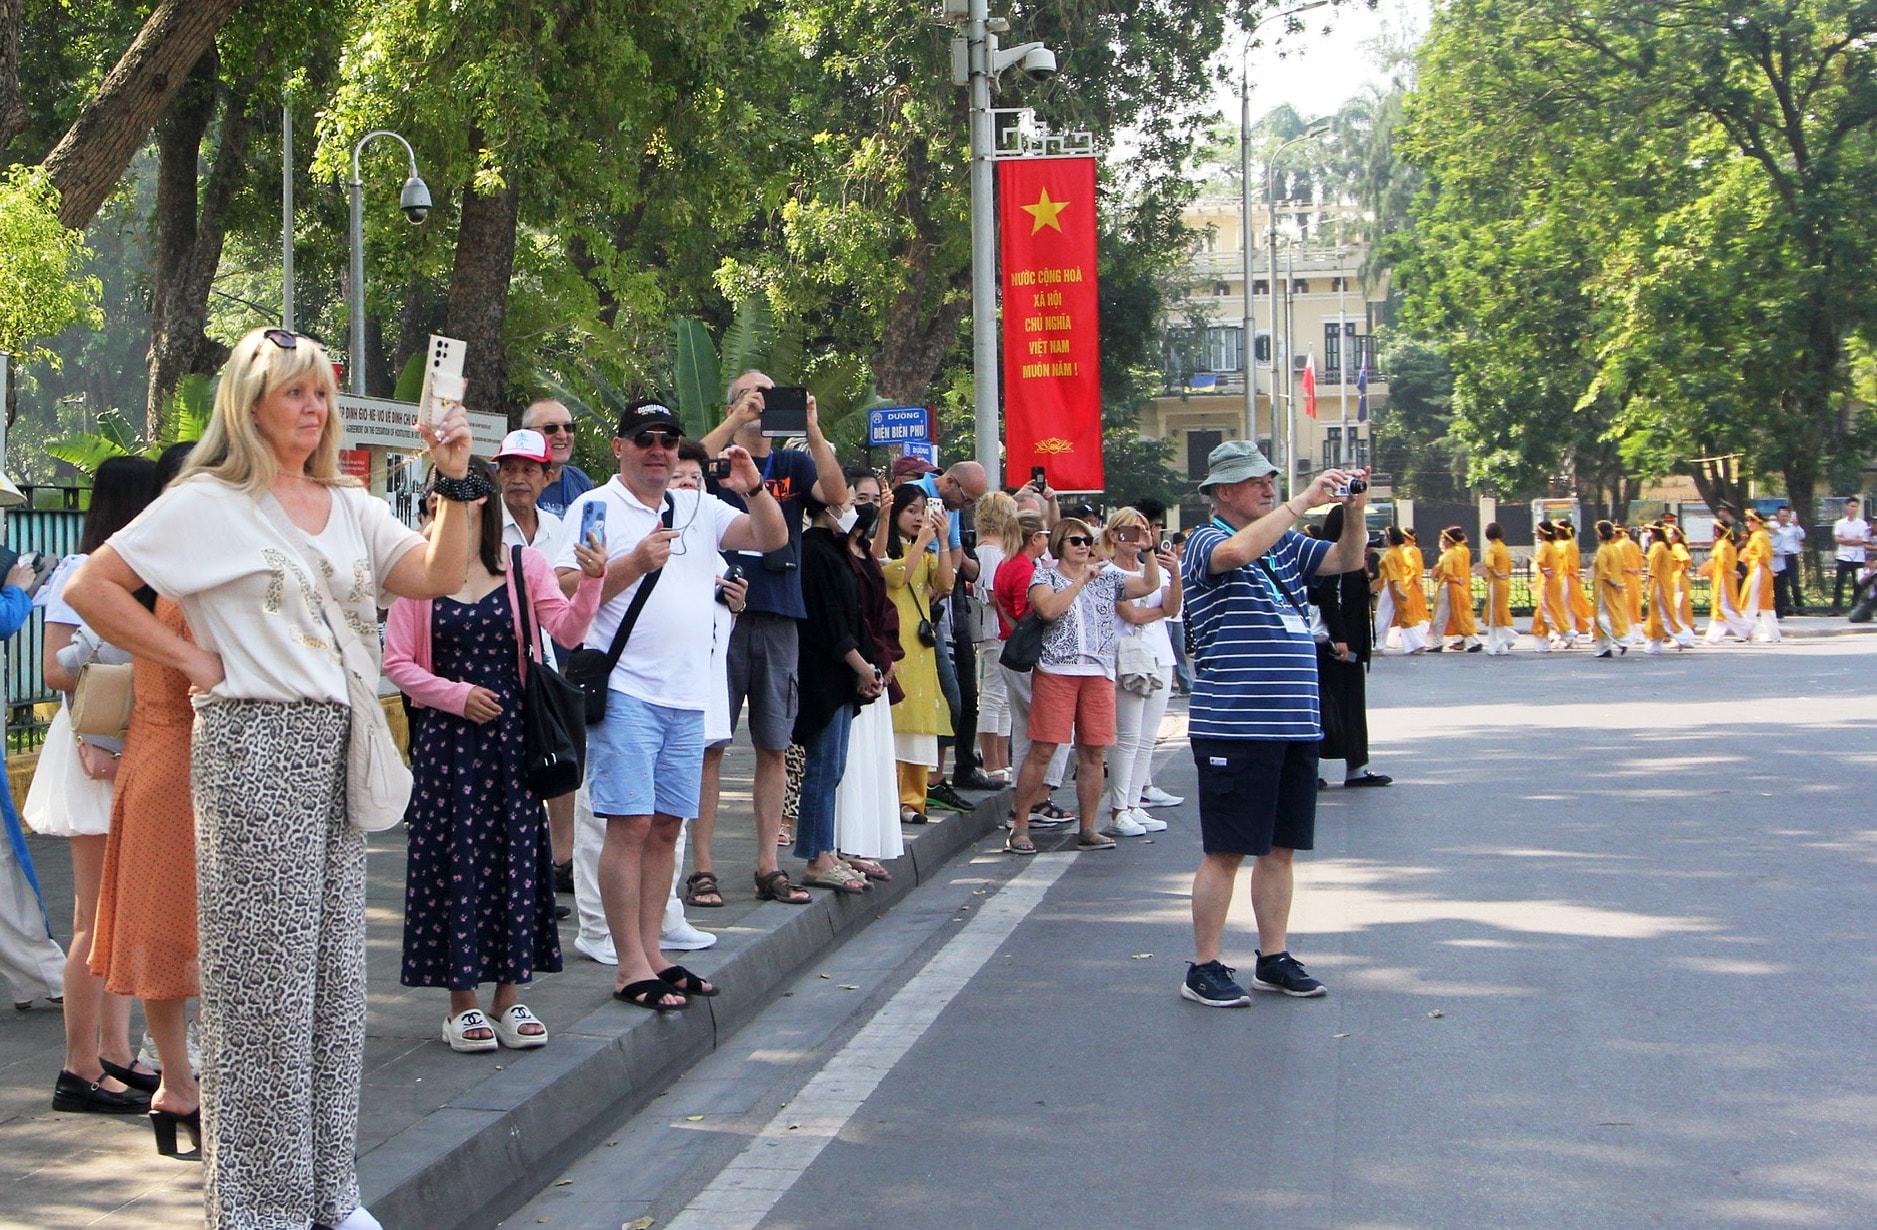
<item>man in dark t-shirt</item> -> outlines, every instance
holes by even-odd
[[[804,497],[811,489],[822,504],[839,505],[847,501],[847,487],[841,466],[819,426],[815,398],[807,398],[807,451],[780,449],[762,433],[763,390],[776,385],[770,377],[753,369],[738,376],[730,385],[726,418],[701,441],[712,457],[734,442],[748,450],[762,474],[764,486],[780,502],[789,531],[788,545],[773,552],[732,554],[749,581],[746,608],[737,620],[728,651],[729,700],[733,730],[747,698],[756,766],[752,795],[758,834],[756,885],[760,897],[796,904],[805,904],[809,896],[778,869],[777,850],[786,786],[786,755],[795,722],[798,660],[797,622],[806,615],[798,566]],[[723,747],[706,748],[702,790],[707,796],[716,793]],[[742,509],[739,494],[724,488],[719,497]],[[699,829],[695,835],[700,849],[706,848],[711,835]]]

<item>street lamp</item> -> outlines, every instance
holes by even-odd
[[[360,168],[360,155],[366,144],[379,137],[391,137],[405,147],[410,172],[401,192],[400,209],[411,224],[418,225],[426,219],[432,207],[430,189],[418,175],[413,149],[402,136],[389,130],[375,130],[362,137],[355,146],[352,157],[352,177],[349,185],[350,211],[349,359],[351,392],[362,395],[366,391],[365,351],[366,345],[362,218],[363,185]]]
[[[1006,20],[988,16],[988,0],[964,0],[946,0],[947,17],[964,19],[964,64],[958,64],[954,55],[954,83],[969,85],[969,117],[975,458],[991,476],[1001,473],[998,344],[995,316],[997,297],[997,254],[992,171],[994,144],[991,92],[992,81],[1007,69],[1020,63],[1025,74],[1035,81],[1049,80],[1057,71],[1055,54],[1041,42],[1027,43],[1001,50],[996,34],[1009,28]]]
[[[1275,169],[1283,154],[1293,147],[1318,138],[1328,131],[1328,124],[1319,122],[1298,136],[1282,143],[1266,162],[1269,280],[1272,315],[1273,378],[1272,382],[1273,434],[1276,428],[1278,303],[1276,291],[1276,272]],[[1283,340],[1286,422],[1284,458],[1286,499],[1294,488],[1295,472],[1295,427],[1294,398],[1290,388],[1292,380],[1289,328],[1287,322]]]
[[[1252,40],[1264,24],[1328,5],[1331,0],[1311,0],[1266,16],[1247,30],[1246,45],[1241,63],[1241,216],[1243,271],[1243,315],[1241,353],[1246,375],[1244,398],[1245,439],[1256,441],[1255,327],[1252,296],[1252,260],[1256,245],[1253,232],[1250,161],[1250,116],[1248,64]],[[1272,404],[1275,409],[1275,326],[1274,322]],[[1274,297],[1275,275],[1273,270],[1270,282]]]

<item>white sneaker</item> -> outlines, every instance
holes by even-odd
[[[662,930],[660,947],[669,950],[692,951],[710,948],[718,941],[718,936],[691,925],[688,920],[681,918],[675,925]]]
[[[592,941],[583,935],[576,937],[574,945],[579,952],[598,963],[610,966],[618,966],[618,959],[616,949],[611,937],[607,936],[597,941]]]
[[[1111,823],[1101,831],[1109,837],[1134,837],[1144,835],[1148,830],[1138,823],[1132,817],[1132,809],[1112,813]]]
[[[350,1215],[337,1226],[336,1230],[383,1230],[382,1224],[361,1205]]]
[[[1165,831],[1169,826],[1166,822],[1139,808],[1128,809],[1126,815],[1147,832],[1154,832]]]
[[[1140,798],[1140,805],[1144,807],[1156,807],[1177,806],[1183,804],[1185,800],[1183,796],[1172,795],[1154,785],[1150,784],[1142,790]]]

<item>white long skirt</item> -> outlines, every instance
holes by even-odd
[[[848,855],[877,860],[898,858],[905,852],[899,818],[899,799],[895,745],[890,706],[884,697],[862,707],[850,726],[847,766],[837,790],[835,813],[835,839],[837,848]]]

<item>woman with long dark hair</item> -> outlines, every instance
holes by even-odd
[[[904,823],[924,824],[928,779],[939,762],[938,738],[951,735],[950,709],[940,688],[935,648],[936,626],[931,617],[933,598],[951,593],[954,578],[947,551],[926,549],[945,526],[945,509],[914,484],[905,483],[894,491],[890,515],[875,536],[875,557],[880,560],[888,591],[898,612],[900,643],[903,653],[897,677],[904,697],[892,705],[900,797],[899,819]]]
[[[531,547],[519,547],[520,576],[511,569],[493,484],[484,499],[466,506],[477,533],[463,588],[437,600],[399,599],[389,611],[384,672],[426,714],[412,742],[413,793],[406,817],[408,839],[402,985],[447,988],[451,1000],[441,1039],[459,1053],[544,1046],[548,1029],[517,996],[536,972],[560,972],[561,956],[554,912],[552,855],[542,799],[525,780],[522,698],[526,670],[541,662],[546,642],[579,643],[599,604],[605,557],[588,543],[575,546],[583,574],[573,602],[563,596],[548,560]],[[480,984],[497,984],[488,1013],[477,1003]],[[533,653],[523,658],[524,621]],[[472,461],[470,474],[480,479],[487,467]]]
[[[1319,746],[1319,761],[1339,759],[1345,763],[1345,787],[1377,787],[1390,785],[1393,777],[1368,771],[1369,743],[1366,709],[1366,676],[1371,660],[1370,581],[1366,569],[1336,575],[1319,575],[1307,590],[1308,600],[1317,610],[1325,638],[1317,641],[1320,713],[1323,736]],[[1343,504],[1332,505],[1317,536],[1331,543],[1340,541],[1346,518]]]
[[[74,920],[64,979],[65,1064],[54,1087],[53,1109],[67,1112],[145,1113],[157,1075],[136,1063],[129,1041],[129,998],[108,993],[89,963],[119,762],[124,746],[122,737],[75,736],[70,715],[71,693],[85,664],[127,664],[131,655],[99,633],[67,600],[69,585],[87,559],[143,510],[153,498],[156,463],[142,456],[107,459],[98,469],[78,552],[61,563],[36,600],[46,611],[42,669],[46,683],[67,697],[50,726],[25,804],[25,824],[41,833],[69,837],[74,877]]]

